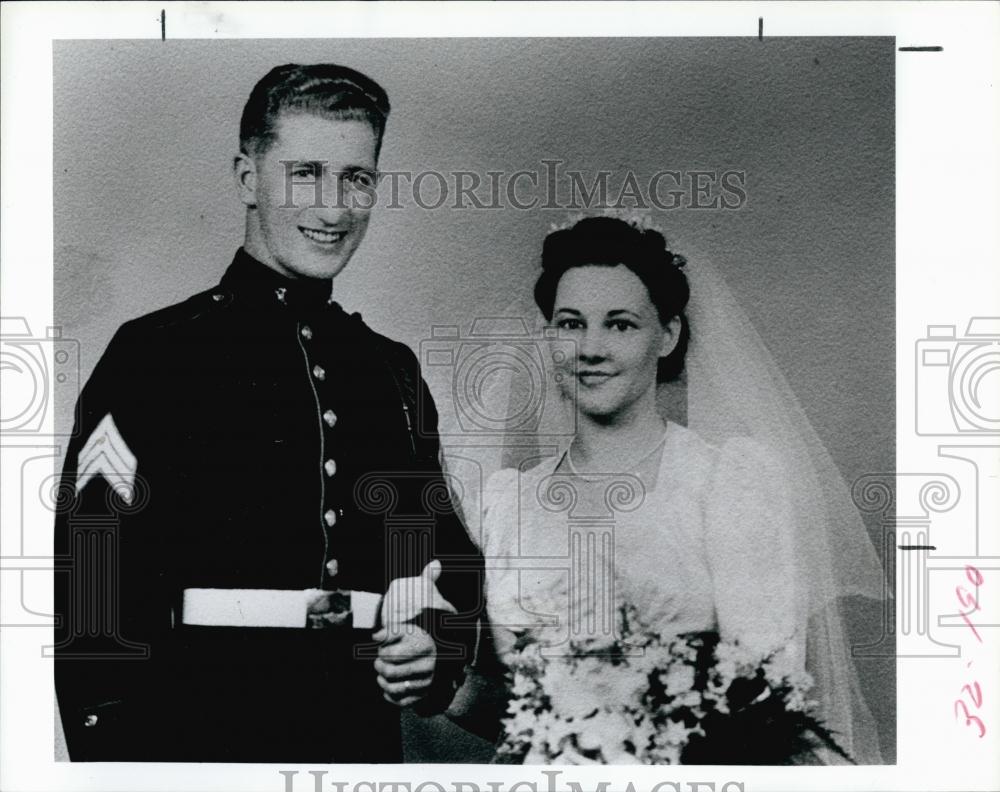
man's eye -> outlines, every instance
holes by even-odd
[[[351,173],[349,176],[350,181],[356,186],[369,187],[375,185],[375,175],[372,171],[364,170],[359,170]]]
[[[292,175],[298,178],[313,178],[316,176],[315,169],[310,166],[297,166],[292,171]]]

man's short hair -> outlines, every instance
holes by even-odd
[[[309,65],[287,64],[274,68],[255,85],[244,108],[240,125],[240,151],[250,156],[262,155],[276,139],[276,126],[282,113],[306,113],[337,120],[360,120],[369,123],[377,135],[376,154],[380,147],[390,107],[386,92],[378,83],[358,71],[336,64],[319,64]]]

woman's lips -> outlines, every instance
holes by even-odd
[[[608,372],[590,371],[580,371],[577,376],[582,385],[590,387],[600,386],[615,376],[614,374]]]

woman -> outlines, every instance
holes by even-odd
[[[881,571],[867,536],[840,478],[766,351],[722,284],[703,268],[684,268],[684,259],[668,251],[662,234],[639,221],[605,216],[585,218],[546,237],[535,299],[550,327],[575,342],[576,354],[565,359],[555,378],[576,422],[571,444],[526,470],[503,469],[491,477],[484,495],[483,550],[488,561],[487,600],[498,654],[502,659],[519,635],[531,635],[555,652],[571,638],[608,632],[619,603],[635,605],[645,622],[665,636],[711,631],[761,652],[779,652],[815,677],[818,714],[856,763],[880,762],[874,723],[864,704],[844,640],[838,602],[846,594],[881,595]],[[657,406],[657,384],[679,378],[687,360],[688,427],[662,419]],[[697,269],[689,306],[688,269]],[[831,752],[819,752],[813,759],[835,761]]]

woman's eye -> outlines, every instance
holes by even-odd
[[[635,325],[631,322],[624,320],[618,320],[611,323],[611,326],[620,331],[620,332],[624,332],[631,329],[635,329]]]
[[[567,318],[558,320],[557,327],[561,329],[570,330],[579,329],[583,326],[581,321],[577,319]]]

